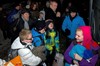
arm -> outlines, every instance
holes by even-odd
[[[55,39],[55,42],[56,46],[55,44],[56,48],[56,50],[58,53],[60,49],[59,46],[59,33],[57,31],[57,35]]]
[[[91,62],[89,62],[81,57],[77,54],[73,55],[75,56],[75,59],[79,60],[79,65],[82,66],[95,66],[96,62],[98,58],[98,55],[94,55],[90,61]]]
[[[33,45],[34,43],[36,47],[41,46],[42,43],[39,37],[34,37],[33,41]]]
[[[73,60],[69,55],[70,50],[72,49],[74,45],[73,42],[72,42],[65,52],[64,55],[65,60],[70,64],[71,64]]]
[[[62,29],[65,33],[65,29],[67,28],[67,17],[66,17],[63,22],[62,25]]]
[[[84,22],[83,18],[80,18],[80,22],[79,26],[85,26],[85,22]]]
[[[24,64],[35,66],[37,66],[40,62],[41,64],[42,59],[41,61],[41,57],[40,59],[39,57],[34,55],[31,51],[31,50],[27,48],[22,48],[24,49],[20,49],[18,52],[18,53],[20,56],[23,63]]]

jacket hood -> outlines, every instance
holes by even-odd
[[[24,48],[25,46],[21,44],[19,37],[17,37],[14,41],[11,46],[12,49],[15,49]]]
[[[91,31],[91,27],[89,26],[80,26],[82,27],[78,27],[82,30],[84,38],[83,45],[84,46],[88,49],[90,49],[92,47],[97,47],[99,45],[95,42],[94,41],[92,38]]]

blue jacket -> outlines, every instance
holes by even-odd
[[[85,24],[84,20],[83,19],[83,18],[78,15],[71,21],[69,16],[66,16],[66,17],[63,22],[62,26],[62,30],[65,32],[66,29],[69,29],[71,33],[70,34],[68,37],[71,39],[74,39],[76,31],[76,29],[80,26],[84,26]]]
[[[33,28],[31,31],[32,32],[33,40],[33,45],[37,47],[38,46],[44,45],[44,34],[42,34],[37,31]]]
[[[75,60],[74,55],[76,52],[79,56],[83,57],[84,51],[87,49],[85,47],[79,44],[78,44],[74,46],[69,53],[69,56],[73,58],[73,60],[74,58]]]

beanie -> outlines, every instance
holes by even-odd
[[[36,21],[36,29],[37,31],[41,30],[46,27],[46,25],[44,20],[40,20]]]

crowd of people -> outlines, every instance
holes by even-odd
[[[11,49],[19,49],[18,52],[18,54],[20,57],[23,65],[34,66],[74,66],[95,66],[99,58],[99,54],[100,48],[98,44],[94,40],[92,37],[91,32],[91,26],[86,25],[86,23],[84,19],[80,14],[77,9],[78,8],[74,6],[73,3],[69,2],[65,12],[63,14],[58,8],[57,10],[58,5],[59,5],[57,1],[53,0],[47,1],[44,7],[41,7],[41,6],[40,2],[34,2],[30,0],[26,2],[28,3],[19,2],[14,4],[13,8],[8,12],[7,12],[0,7],[1,8],[0,13],[0,28],[2,31],[5,39],[9,38],[10,40],[11,38],[11,45],[10,43]],[[62,46],[61,40],[62,39],[66,41],[64,44],[64,48],[66,48],[67,49],[63,51],[65,52],[60,52],[64,49],[61,49],[61,44]],[[59,62],[62,58],[63,63],[62,64]],[[57,56],[58,53],[60,57],[56,58]],[[64,39],[62,38],[63,35],[66,38]],[[42,8],[39,8],[40,7]]]

